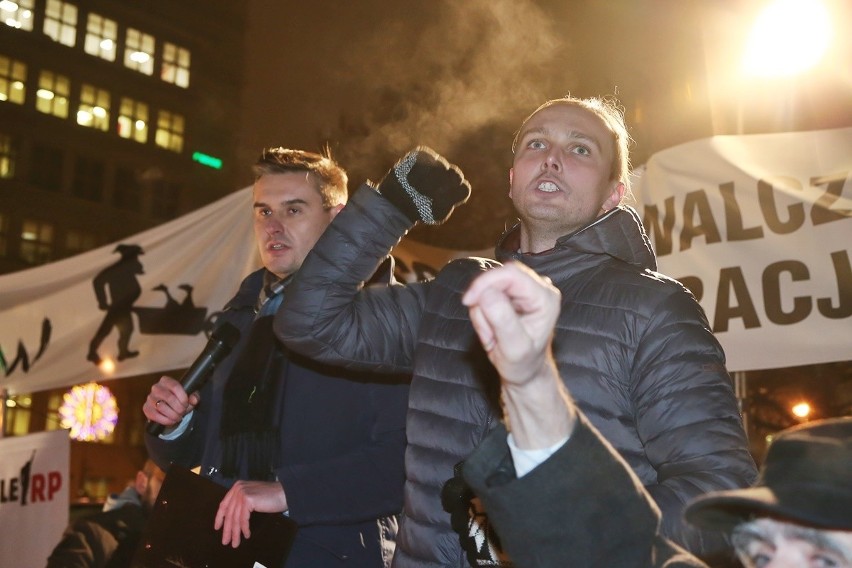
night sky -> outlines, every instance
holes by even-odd
[[[805,82],[760,85],[747,96],[733,88],[729,69],[738,58],[759,2],[686,0],[403,0],[313,1],[249,0],[247,58],[242,114],[244,129],[238,135],[241,162],[246,163],[246,184],[250,183],[249,167],[262,147],[280,145],[318,151],[326,144],[349,172],[351,191],[367,178],[377,182],[398,157],[419,144],[429,145],[462,168],[473,187],[472,198],[441,228],[415,228],[411,237],[432,244],[472,250],[490,247],[506,225],[514,220],[507,194],[511,140],[522,119],[543,101],[570,93],[579,96],[616,95],[624,107],[633,140],[632,159],[637,166],[658,150],[714,134],[852,126],[852,50],[850,44],[852,21],[848,1],[826,0],[835,17],[837,37],[833,64],[844,62],[841,67],[817,70]],[[737,111],[747,119],[737,122]]]

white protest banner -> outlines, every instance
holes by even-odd
[[[695,292],[727,354],[729,371],[738,371],[852,360],[852,272],[849,249],[852,242],[852,128],[825,131],[717,137],[696,141],[654,154],[635,182],[639,210],[657,252],[660,271],[683,281]],[[38,391],[105,379],[140,375],[188,367],[202,349],[218,312],[235,292],[242,278],[259,266],[253,238],[250,188],[244,188],[193,213],[121,241],[65,260],[0,277],[0,386],[12,394]],[[394,250],[399,281],[410,282],[431,276],[451,259],[472,254],[468,251],[452,251],[405,240]],[[95,362],[102,359],[116,363],[108,375]],[[474,256],[492,257],[492,250],[473,252]]]
[[[0,566],[20,568],[41,568],[45,566],[48,556],[59,541],[69,521],[69,469],[70,441],[67,431],[59,430],[18,437],[0,438],[0,535]]]
[[[852,128],[822,131],[738,136],[720,136],[684,144],[653,155],[636,185],[643,222],[656,250],[660,271],[684,282],[695,293],[706,312],[712,328],[727,353],[729,370],[769,369],[852,359]]]
[[[258,265],[253,237],[250,189],[243,189],[183,217],[115,243],[64,260],[0,277],[0,344],[5,360],[5,378],[0,374],[0,386],[12,394],[37,391],[114,378],[188,367],[202,349],[217,313],[234,294],[242,278]],[[115,362],[115,371],[108,375],[96,364],[99,359]]]

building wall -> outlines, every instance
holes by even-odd
[[[4,219],[0,228],[5,238],[5,251],[0,248],[0,274],[71,255],[82,251],[66,241],[70,231],[84,232],[92,236],[84,241],[99,247],[207,204],[238,187],[233,135],[237,122],[244,23],[238,5],[229,4],[213,9],[200,2],[62,2],[58,5],[76,7],[75,45],[71,47],[50,39],[43,31],[50,0],[34,0],[31,32],[0,24],[0,57],[26,67],[23,104],[0,100],[0,149],[6,141],[11,168],[0,181],[0,214]],[[84,52],[89,14],[106,17],[118,24],[114,62]],[[124,66],[124,37],[133,28],[154,37],[153,69],[150,76]],[[67,118],[38,111],[40,78],[45,71],[68,79]],[[102,90],[110,99],[107,131],[77,124],[84,84]],[[148,139],[143,143],[119,136],[119,117],[122,98],[147,105]],[[53,246],[35,259],[20,250],[22,223],[27,219],[53,224]],[[168,43],[187,50],[190,56],[189,83],[186,88],[161,80],[164,46]],[[183,119],[182,145],[179,151],[161,148],[155,143],[158,117],[163,111]],[[195,151],[222,159],[222,170],[211,169],[192,160]]]
[[[235,161],[245,30],[244,3],[213,3],[196,0],[117,1],[113,0],[18,0],[0,3],[0,275],[68,257],[125,238],[191,211],[241,187],[243,170]],[[71,501],[84,496],[102,498],[104,491],[120,491],[144,460],[142,403],[156,376],[107,381],[119,404],[119,423],[107,442],[71,444]],[[16,435],[59,427],[55,408],[63,393],[49,391],[16,397],[18,406],[10,409],[5,426],[7,434]],[[125,65],[125,56],[135,50],[128,42],[138,32],[153,38],[152,61],[150,75]],[[114,61],[86,52],[89,24],[105,39],[104,20],[115,22]],[[196,151],[222,160],[221,170],[208,167],[192,159]],[[162,112],[168,113],[168,136],[157,138]],[[145,123],[145,139],[133,138],[138,119]],[[187,76],[187,84],[164,79]],[[132,100],[134,106],[124,109],[122,100]],[[178,49],[189,55],[187,67]],[[109,116],[97,118],[98,106]],[[148,118],[139,113],[143,104]],[[104,129],[88,126],[100,122]]]

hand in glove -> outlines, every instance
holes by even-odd
[[[435,225],[443,223],[449,216],[455,206],[466,201],[470,194],[470,186],[460,169],[426,146],[420,146],[410,152],[393,166],[377,186],[378,191],[414,222],[420,221],[429,224]]]

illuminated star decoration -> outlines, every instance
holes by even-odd
[[[82,385],[76,385],[63,395],[63,403],[59,410],[61,421],[61,427],[70,430],[69,434],[71,438],[80,441],[93,441],[102,440],[113,432],[118,419],[118,407],[115,398],[107,387],[92,382]]]

